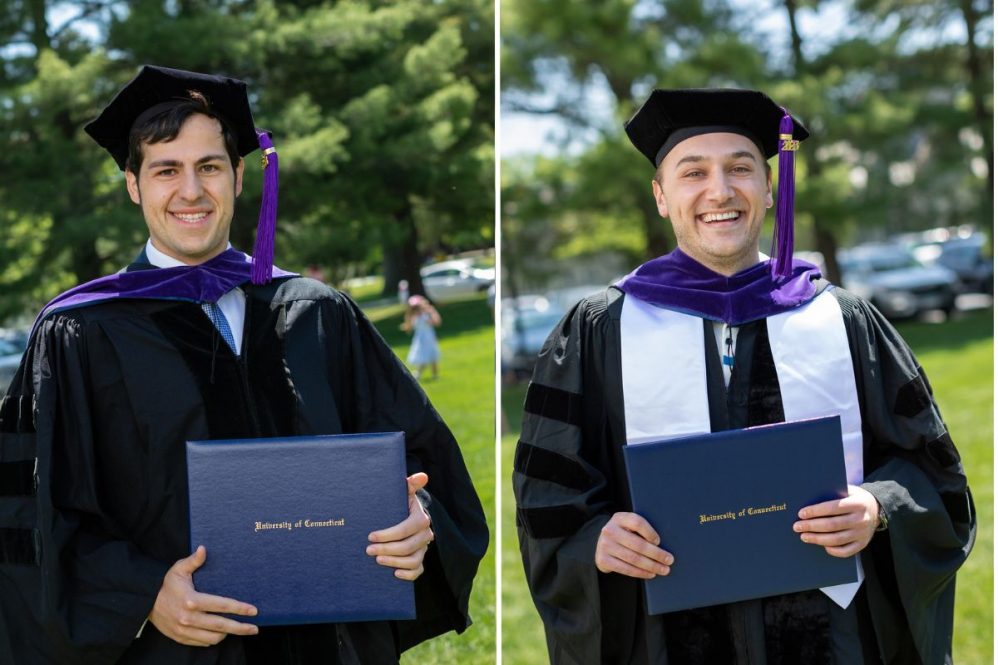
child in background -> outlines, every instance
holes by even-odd
[[[418,379],[427,365],[431,366],[432,378],[438,378],[438,364],[440,353],[434,328],[440,325],[441,317],[432,304],[424,297],[420,295],[413,295],[408,300],[408,304],[402,329],[413,334],[413,341],[409,351],[407,360],[410,366],[414,368],[414,376]]]

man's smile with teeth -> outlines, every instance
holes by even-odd
[[[702,215],[703,221],[708,223],[718,221],[723,221],[736,219],[741,214],[737,211],[728,211],[730,212],[716,213],[711,213]]]
[[[174,212],[173,215],[183,221],[188,222],[196,222],[201,220],[205,218],[208,214],[208,212],[186,213]]]

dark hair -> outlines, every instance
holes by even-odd
[[[125,168],[134,173],[138,174],[143,158],[142,143],[151,143],[168,142],[176,139],[184,123],[194,114],[201,114],[218,121],[220,125],[225,149],[235,170],[240,160],[236,133],[225,118],[211,108],[206,98],[199,92],[192,90],[187,92],[191,98],[178,101],[161,112],[144,119],[140,117],[130,130],[128,142],[128,155]]]

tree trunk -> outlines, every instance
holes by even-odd
[[[102,276],[102,263],[94,243],[84,244],[74,249],[71,253],[71,264],[78,284],[80,284],[90,281]]]
[[[29,9],[31,17],[32,25],[31,40],[36,49],[35,58],[36,65],[42,51],[50,47],[50,42],[48,32],[48,26],[46,16],[46,0],[31,0]]]
[[[640,197],[639,206],[642,212],[642,226],[646,242],[646,258],[651,259],[661,256],[672,250],[674,246],[669,229],[671,224],[659,215],[658,211],[650,192]],[[630,77],[633,73],[614,72],[604,69],[604,74],[610,88],[616,99],[617,107],[630,101],[633,81]]]
[[[659,215],[658,210],[650,193],[642,198],[639,206],[642,212],[642,224],[647,242],[646,249],[648,259],[659,257],[671,251],[674,245],[669,232],[670,222]]]
[[[787,11],[791,37],[791,45],[793,57],[793,66],[794,72],[798,75],[802,74],[806,66],[802,51],[802,39],[799,32],[796,21],[796,0],[785,0],[785,6]]]
[[[821,228],[815,225],[815,238],[818,250],[823,255],[825,262],[825,269],[823,272],[823,277],[834,284],[841,285],[841,275],[836,256],[838,248],[837,241],[834,235],[826,229]]]
[[[423,285],[423,279],[419,273],[422,262],[419,255],[419,234],[416,230],[416,220],[412,214],[412,207],[407,196],[401,196],[402,205],[394,213],[396,228],[401,231],[401,239],[389,240],[386,244],[384,253],[385,279],[385,287],[384,292],[386,296],[397,293],[399,280],[403,279],[409,282],[409,295],[426,295]]]
[[[820,215],[816,215],[814,221],[814,231],[817,250],[822,253],[825,263],[824,277],[835,284],[841,284],[840,273],[836,256],[838,247],[837,241],[828,224]],[[802,47],[802,40],[797,26],[796,17],[797,5],[796,0],[784,0],[791,36],[791,43],[793,59],[793,71],[796,78],[804,75],[809,65],[804,57]],[[817,181],[822,171],[822,164],[815,158],[809,164],[809,177]]]
[[[401,247],[390,239],[382,240],[382,273],[384,277],[384,284],[382,293],[382,297],[387,298],[397,296],[399,282],[403,279],[402,264],[402,254]]]
[[[961,0],[960,5],[967,29],[967,58],[966,63],[973,103],[974,116],[983,140],[983,153],[987,163],[986,210],[990,213],[994,204],[994,158],[992,130],[993,119],[987,110],[985,100],[986,94],[980,56],[974,38],[979,17],[973,9],[972,0]]]

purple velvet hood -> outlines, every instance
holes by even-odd
[[[616,285],[627,294],[655,305],[736,326],[797,308],[812,300],[817,290],[815,282],[822,275],[817,267],[804,261],[794,259],[789,277],[773,277],[769,259],[729,277],[715,273],[677,249],[670,253],[647,262],[619,281]]]
[[[252,258],[237,250],[231,248],[206,262],[198,265],[134,270],[121,272],[96,279],[73,288],[56,297],[44,307],[35,322],[35,326],[46,317],[55,312],[121,298],[179,300],[195,302],[214,302],[231,289],[251,280]],[[283,277],[296,275],[274,267],[272,277]],[[144,260],[144,251],[139,260]]]

